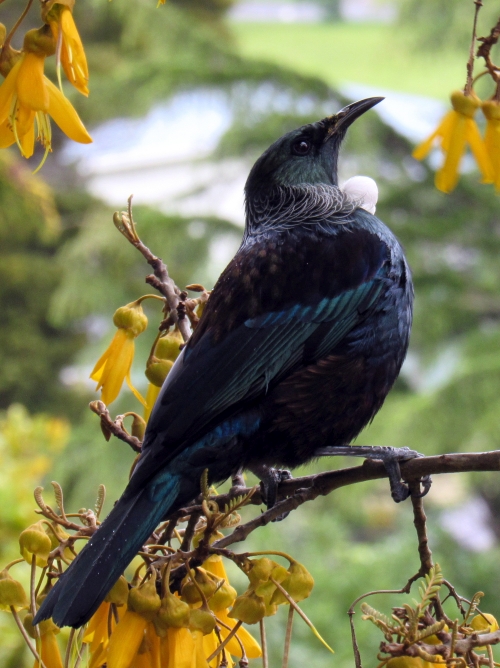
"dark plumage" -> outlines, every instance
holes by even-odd
[[[318,449],[349,444],[378,411],[398,374],[407,349],[411,325],[413,293],[409,269],[398,241],[382,222],[350,201],[337,187],[337,156],[347,126],[382,98],[372,98],[348,106],[336,115],[283,136],[264,153],[252,169],[246,185],[247,226],[241,247],[216,284],[197,329],[169,375],[148,424],[141,457],[127,488],[103,524],[47,597],[35,621],[52,616],[57,624],[78,627],[87,621],[144,541],[163,518],[198,495],[202,471],[208,467],[210,482],[220,482],[241,468],[262,469],[262,465],[294,467],[315,457]]]

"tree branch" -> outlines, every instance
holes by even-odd
[[[273,507],[252,520],[235,528],[234,532],[214,543],[214,547],[221,548],[243,540],[258,527],[266,525],[284,513],[293,511],[305,502],[313,500],[319,496],[325,496],[342,487],[366,481],[387,478],[387,472],[382,462],[367,460],[361,466],[322,473],[282,482],[278,489],[278,503]],[[475,471],[500,471],[500,450],[481,453],[457,453],[417,458],[400,463],[403,480],[417,481],[426,476],[447,473],[457,473]],[[258,489],[250,500],[249,504],[258,505],[262,504],[262,497]],[[231,495],[220,495],[214,499],[222,506],[230,500]],[[238,488],[238,495],[244,494],[251,490]]]
[[[114,224],[126,239],[141,253],[153,270],[154,276],[146,276],[146,282],[160,292],[165,298],[170,310],[169,315],[173,324],[177,325],[185,343],[189,340],[191,333],[189,323],[182,302],[187,295],[181,291],[169,275],[166,264],[158,257],[154,255],[138,236],[132,214],[132,194],[128,200],[128,212],[115,213],[113,217]]]

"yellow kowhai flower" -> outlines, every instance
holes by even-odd
[[[500,101],[496,100],[488,100],[482,104],[482,111],[487,120],[485,136],[485,142],[486,150],[491,161],[494,174],[494,182],[496,190],[500,192]]]
[[[113,319],[115,325],[118,329],[109,347],[99,359],[89,377],[98,383],[96,390],[102,389],[102,401],[107,405],[111,404],[117,397],[125,380],[134,394],[145,407],[146,403],[142,396],[134,387],[131,382],[130,373],[135,351],[135,338],[147,328],[147,318],[142,309],[140,302],[133,302],[118,309],[115,313]]]
[[[45,668],[63,668],[63,663],[56,637],[60,630],[50,619],[41,622],[36,626],[41,639],[37,643],[37,648],[42,662]],[[32,623],[33,616],[29,613],[24,619],[23,624],[27,632],[34,639],[38,638]],[[39,660],[35,660],[34,664],[34,668],[41,668]]]
[[[35,139],[39,141],[45,149],[45,157],[51,149],[51,133],[49,116],[53,118],[56,123],[69,138],[80,143],[88,143],[92,141],[77,113],[69,101],[44,74],[44,62],[51,43],[43,35],[43,41],[46,46],[45,52],[39,46],[41,41],[39,29],[27,32],[25,37],[24,52],[20,54],[0,87],[0,148],[5,148],[17,142],[22,155],[26,158],[33,156]],[[35,137],[35,121],[37,126],[37,132]]]
[[[490,183],[494,180],[493,169],[484,144],[475,121],[474,116],[481,103],[474,94],[466,95],[461,91],[455,91],[451,96],[453,109],[447,113],[435,131],[413,151],[413,157],[420,160],[426,157],[436,140],[445,154],[444,164],[436,173],[435,182],[436,187],[443,192],[448,193],[454,189],[458,180],[458,171],[462,157],[468,143],[477,162],[483,177],[483,182]]]
[[[160,650],[161,666],[172,666],[176,668],[192,668],[192,661],[195,648],[195,643],[191,632],[186,628],[168,628],[166,634],[160,641]]]
[[[89,95],[88,84],[89,76],[87,62],[82,42],[74,21],[71,8],[63,3],[56,3],[51,5],[50,9],[45,18],[57,43],[57,56],[59,83],[62,88],[59,73],[61,64],[68,79],[75,88],[85,96]]]
[[[241,625],[236,634],[246,653],[249,658],[257,658],[261,656],[262,652],[260,646],[250,633]],[[223,579],[229,586],[229,579],[223,563],[223,559],[218,555],[212,555],[204,562],[203,567],[218,578]],[[223,641],[238,621],[228,617],[228,608],[216,611],[216,617],[226,626],[220,625],[220,634]],[[233,636],[226,646],[227,654],[234,656],[241,659],[242,655],[241,646],[237,639]],[[219,644],[215,632],[204,637],[207,653],[209,657]],[[217,643],[214,647],[214,637]],[[214,666],[214,662],[211,662],[210,666]]]

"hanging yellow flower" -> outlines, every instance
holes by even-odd
[[[25,36],[23,51],[18,57],[0,88],[0,149],[17,143],[23,156],[27,159],[33,155],[35,138],[43,145],[47,155],[51,148],[50,116],[69,138],[80,143],[88,143],[92,141],[77,113],[69,101],[44,74],[44,65],[46,56],[51,55],[53,38],[45,33],[46,26],[41,29],[28,31]],[[35,136],[35,121],[37,126],[37,131]]]
[[[261,656],[262,652],[260,646],[251,634],[241,625],[236,634],[237,638],[233,636],[230,640],[226,647],[228,654],[242,659],[242,652],[240,642],[243,646],[246,654],[248,658],[257,658]],[[230,586],[229,579],[223,563],[222,557],[218,555],[212,555],[205,561],[203,565],[205,569],[220,579],[224,579],[226,584]],[[223,624],[220,629],[221,637],[223,641],[229,635],[230,631],[235,625],[237,620],[228,617],[229,609],[216,609],[215,615]],[[217,640],[215,632],[204,637],[207,653],[208,657],[219,644]],[[217,644],[213,647],[215,640]]]
[[[109,347],[99,359],[89,377],[98,383],[96,390],[102,389],[102,401],[107,405],[111,404],[117,397],[125,380],[134,394],[145,407],[146,402],[138,391],[133,387],[130,376],[130,372],[135,350],[134,339],[147,328],[147,318],[143,311],[140,302],[133,302],[118,309],[115,313],[113,319],[115,325],[118,329]]]
[[[40,655],[43,665],[47,668],[63,668],[63,663],[56,636],[61,631],[50,619],[41,622],[36,626],[40,635],[39,650]],[[32,639],[36,639],[36,633],[32,623],[33,616],[29,613],[24,619],[23,623],[26,630]],[[35,659],[34,668],[40,668],[40,662]]]
[[[436,174],[435,181],[436,187],[443,192],[448,193],[454,189],[458,180],[458,171],[462,157],[468,143],[477,162],[483,177],[483,182],[490,183],[494,180],[493,169],[484,144],[473,116],[481,105],[480,101],[474,94],[466,95],[461,91],[455,91],[451,96],[453,110],[447,113],[435,131],[413,151],[413,157],[419,160],[425,158],[437,140],[445,156],[444,163]]]
[[[74,21],[71,9],[67,5],[56,3],[52,5],[45,19],[48,24],[49,24],[57,44],[57,53],[58,65],[61,64],[68,79],[75,88],[85,96],[89,95],[88,84],[89,76],[87,62],[82,42]]]
[[[482,111],[487,120],[485,139],[486,150],[491,161],[494,174],[494,182],[496,190],[500,192],[500,102],[497,100],[489,100],[482,103]]]

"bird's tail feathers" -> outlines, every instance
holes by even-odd
[[[34,624],[51,617],[58,626],[70,626],[77,628],[88,621],[138,551],[176,501],[180,485],[180,477],[171,475],[169,480],[163,482],[161,503],[156,499],[152,500],[150,492],[147,488],[139,490],[132,495],[124,495],[116,504],[109,515],[71,565],[48,594],[34,620]]]

